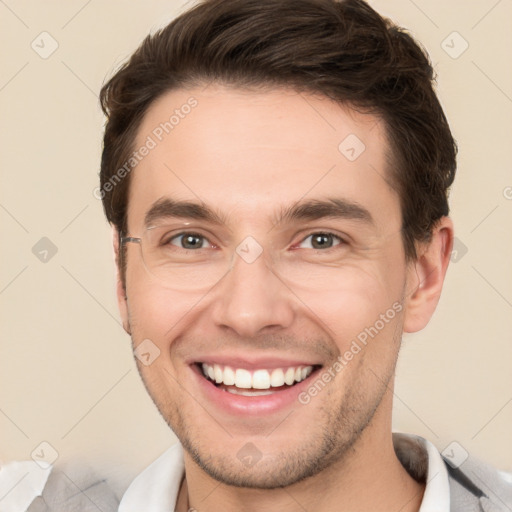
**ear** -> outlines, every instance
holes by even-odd
[[[415,262],[411,262],[408,270],[405,302],[404,331],[410,333],[419,331],[427,325],[435,310],[440,297],[453,246],[453,224],[450,218],[442,217],[434,229],[429,243],[422,244],[418,249],[418,257]]]
[[[124,329],[128,334],[131,334],[128,309],[126,290],[125,284],[122,279],[120,249],[120,236],[117,228],[113,226],[113,245],[116,267],[116,290],[118,305]]]

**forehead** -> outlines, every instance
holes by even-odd
[[[166,93],[149,108],[138,131],[134,147],[142,155],[131,175],[128,214],[130,228],[138,227],[152,204],[164,197],[205,203],[224,214],[255,223],[262,222],[282,206],[289,206],[303,199],[322,199],[335,196],[359,203],[388,219],[399,216],[399,201],[386,176],[388,147],[383,123],[375,116],[361,113],[326,98],[284,89],[258,92],[213,85],[204,88],[180,89]]]

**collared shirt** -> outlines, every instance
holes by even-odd
[[[136,477],[125,493],[120,504],[119,512],[139,512],[143,510],[150,512],[174,512],[179,490],[184,474],[184,467],[183,448],[178,442],[168,450]],[[424,477],[426,486],[421,506],[419,512],[450,512],[450,494],[448,473],[444,462],[437,448],[427,440],[418,436],[400,433],[395,433],[394,437],[402,437],[417,441],[423,449],[428,458],[428,468]]]
[[[51,471],[52,467],[43,468],[31,460],[29,461],[13,461],[1,466],[0,471],[0,512],[25,512],[36,497],[41,496]]]

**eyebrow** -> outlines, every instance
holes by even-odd
[[[203,203],[199,203],[188,201],[179,201],[168,198],[162,198],[155,202],[147,212],[144,221],[147,228],[157,221],[167,218],[179,218],[201,220],[216,224],[226,224],[226,217],[220,213],[215,211],[207,206]]]
[[[375,225],[371,212],[356,202],[341,198],[328,198],[324,200],[316,200],[300,201],[287,208],[282,209],[276,220],[276,225],[278,224],[300,220],[317,220],[325,218],[342,218],[352,220],[356,220],[369,225]]]
[[[275,220],[274,225],[303,220],[318,220],[324,218],[341,218],[360,221],[369,225],[374,225],[374,219],[367,209],[355,202],[340,198],[330,198],[323,200],[316,200],[300,201],[290,206],[281,208]],[[227,225],[227,219],[225,215],[212,209],[203,203],[199,203],[188,201],[179,201],[168,198],[162,198],[155,202],[145,214],[145,226],[149,227],[157,221],[168,218],[179,218],[200,220],[219,225]]]

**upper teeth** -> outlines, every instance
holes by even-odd
[[[252,371],[245,369],[235,369],[228,366],[221,367],[217,364],[210,365],[203,362],[202,369],[205,376],[218,384],[222,383],[226,385],[234,385],[238,388],[248,389],[252,388],[257,389],[268,389],[271,387],[279,387],[285,384],[290,385],[303,380],[309,376],[313,370],[313,366],[305,366],[282,368],[278,368],[270,370],[264,369],[259,369]]]

